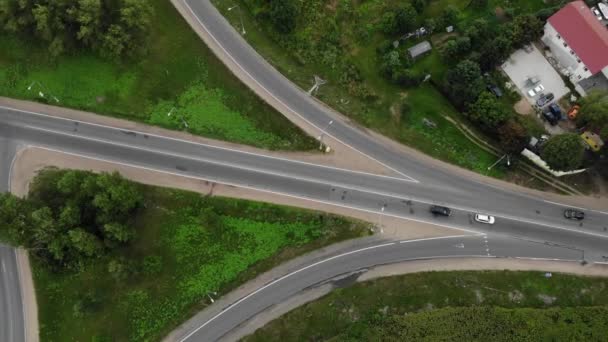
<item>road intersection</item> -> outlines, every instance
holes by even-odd
[[[564,205],[507,188],[502,188],[431,165],[406,153],[350,124],[299,89],[266,63],[230,26],[207,0],[183,0],[182,4],[189,10],[199,24],[249,80],[257,84],[260,91],[269,94],[279,106],[297,116],[313,128],[327,127],[325,134],[395,171],[396,177],[383,176],[308,163],[198,143],[116,127],[99,125],[0,106],[0,191],[8,189],[12,162],[18,147],[35,146],[89,158],[154,170],[165,173],[254,189],[339,206],[448,227],[469,236],[408,242],[388,241],[354,250],[346,250],[287,274],[239,301],[222,312],[222,319],[191,322],[191,328],[177,340],[210,341],[219,339],[232,329],[267,307],[287,299],[303,289],[343,274],[382,264],[421,258],[476,256],[481,257],[515,257],[602,261],[608,256],[608,213],[601,210],[587,210],[587,219],[582,223],[566,220],[562,215]],[[0,286],[1,323],[12,327],[1,325],[0,340],[21,341],[23,322],[14,301],[20,298],[19,288],[15,289],[14,269],[3,270]],[[433,217],[428,211],[429,204],[447,205],[455,210],[450,218]],[[498,217],[495,225],[484,225],[474,222],[472,215],[478,211]],[[9,255],[3,252],[0,258],[3,264],[15,264]]]

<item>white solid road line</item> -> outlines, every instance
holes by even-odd
[[[385,247],[394,245],[398,242],[391,242],[378,245],[366,247],[327,258],[287,274],[265,285],[235,302],[227,307],[181,339],[180,342],[183,342],[201,329],[228,311],[254,295],[273,285],[294,275],[306,270],[333,260],[361,252]],[[447,237],[440,237],[420,239],[402,241],[399,243],[418,242],[442,239],[467,237],[465,236],[451,236]]]
[[[458,238],[466,238],[473,237],[488,236],[484,233],[478,233],[480,234],[472,235],[458,235],[444,236],[428,238],[405,240],[399,241],[400,244],[412,243],[417,242],[435,240],[447,239]]]
[[[8,176],[8,187],[7,191],[10,192],[11,190],[12,178],[13,168],[16,161],[18,155],[19,149],[17,148],[11,162],[9,171]]]
[[[179,342],[183,342],[212,322],[244,301],[267,288],[295,274],[318,265],[338,258],[368,250],[394,245],[396,243],[387,243],[385,244],[368,247],[331,257],[297,270],[273,281],[242,298],[227,307],[211,318],[179,340]],[[411,258],[392,263],[394,264],[424,260],[469,258],[490,259],[498,259],[502,257],[492,256],[494,255],[482,255],[473,254],[469,255],[442,255],[423,257]],[[525,260],[548,261],[567,262],[579,262],[578,260],[551,258],[517,257],[514,259]],[[467,237],[465,236],[454,236],[452,237],[446,237],[422,239],[403,241],[401,243],[425,241],[428,240],[434,240],[444,238]],[[602,262],[595,262],[600,264]]]
[[[260,191],[273,194],[281,195],[328,205],[330,205],[391,217],[439,226],[475,234],[484,234],[475,230],[452,226],[441,223],[396,215],[385,212],[376,211],[357,207],[353,207],[332,202],[325,201],[259,188],[217,180],[178,173],[126,163],[75,153],[67,152],[39,146],[31,145],[35,147],[55,152],[96,160],[132,167],[154,171],[188,178],[214,182],[227,185]],[[503,218],[514,221],[556,229],[563,230],[586,235],[607,238],[608,235],[594,233],[587,231],[579,230],[547,224],[540,222],[523,219],[506,215],[487,212],[498,218]],[[431,205],[435,202],[413,198],[406,198],[391,194],[359,189],[356,187],[352,189],[380,196],[391,197],[400,200],[410,200],[421,203]],[[310,182],[331,186],[335,185],[321,181],[294,177],[282,176],[288,178],[299,179]],[[451,206],[454,209],[474,213],[479,211],[476,209]],[[68,133],[59,133],[63,135]],[[344,186],[346,189],[350,186]],[[270,171],[266,173],[272,174]]]
[[[544,202],[551,204],[557,205],[561,206],[565,208],[571,208],[588,211],[594,212],[606,215],[608,215],[608,212],[601,211],[592,209],[578,207],[567,204],[560,203],[547,200],[544,200]]]
[[[253,292],[240,299],[227,307],[207,321],[188,334],[179,341],[183,342],[201,329],[222,315],[233,308],[254,295],[275,284],[294,275],[311,268],[317,266],[335,259],[369,250],[395,245],[396,241],[384,244],[367,247],[337,255],[320,261],[299,269],[281,277],[265,285]]]
[[[212,149],[227,151],[264,158],[298,164],[334,170],[383,178],[412,183],[420,183],[410,177],[402,178],[348,169],[307,162],[294,159],[290,159],[258,153],[203,143],[149,133],[123,128],[94,123],[61,117],[35,112],[18,109],[4,106],[0,106],[0,109],[25,113],[33,115],[40,116],[62,121],[75,122],[79,124],[108,129],[120,132],[131,132],[145,136],[153,137],[197,146],[201,146]],[[26,125],[26,127],[37,129],[43,129],[30,125]],[[83,135],[75,135],[73,136],[84,137]]]
[[[236,169],[256,172],[285,178],[289,178],[326,185],[334,187],[341,187],[374,194],[384,196],[399,198],[398,194],[386,192],[378,192],[358,186],[354,186],[339,182],[328,183],[314,178],[293,176],[288,174],[275,172],[264,169],[256,168],[251,168],[231,163],[227,163],[211,159],[201,158],[163,150],[152,149],[101,139],[88,137],[81,135],[48,129],[29,125],[23,125],[22,127],[37,131],[42,131],[58,135],[62,135],[109,145],[119,146],[125,148],[155,153],[174,157],[176,156],[185,159],[204,162],[228,167]],[[404,183],[412,183],[404,179],[393,178]],[[352,172],[349,170],[343,170],[346,172]],[[371,176],[377,176],[372,174]]]
[[[210,32],[206,26],[198,17],[194,12],[186,0],[182,0],[182,3],[186,6],[193,16],[210,37],[214,40],[216,44],[233,62],[237,66],[254,82],[276,101],[286,108],[293,114],[297,116],[316,129],[320,132],[332,138],[347,147],[397,173],[409,179],[414,182],[418,182],[417,180],[376,159],[346,143],[336,137],[330,133],[325,131],[294,110],[277,97],[270,91],[266,88],[238,62],[224,47],[214,35]],[[291,83],[287,78],[286,81]],[[265,63],[266,61],[262,58]]]

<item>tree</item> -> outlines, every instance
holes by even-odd
[[[295,29],[297,17],[299,12],[294,0],[270,0],[270,4],[269,15],[270,20],[273,25],[278,32],[284,34],[289,34]]]
[[[608,125],[608,91],[595,91],[590,93],[587,97],[582,100],[580,112],[576,121],[578,127],[586,127],[595,130],[600,130]],[[606,140],[608,137],[602,136]]]
[[[479,9],[483,9],[487,8],[488,4],[488,0],[471,0],[469,4],[471,7]]]
[[[70,247],[77,251],[79,253],[87,257],[91,257],[98,256],[102,248],[100,242],[96,236],[92,234],[87,232],[83,228],[78,228],[69,231],[68,235],[71,245]]]
[[[55,57],[75,49],[85,49],[97,52],[106,57],[117,58],[134,57],[145,52],[153,16],[153,8],[149,1],[143,0],[64,0],[60,1],[20,0],[5,0],[0,2],[0,29],[9,33],[23,33],[34,37],[47,44],[50,55]]]
[[[510,39],[514,47],[519,47],[528,44],[534,41],[539,39],[542,35],[544,25],[538,18],[532,15],[521,15],[516,17],[513,21],[509,26]]]
[[[411,31],[415,26],[416,22],[415,22],[417,14],[416,11],[412,5],[407,3],[392,11],[388,11],[384,13],[382,18],[380,22],[380,26],[383,32],[387,34],[402,34]]]
[[[499,34],[499,35],[483,44],[480,50],[480,56],[479,60],[480,66],[483,70],[489,70],[493,69],[496,65],[500,64],[508,57],[511,52],[512,48],[512,44],[508,37],[503,34]]]
[[[401,59],[398,50],[391,50],[382,57],[381,69],[384,76],[390,79],[392,78],[394,73],[402,67]]]
[[[409,3],[405,3],[397,9],[396,14],[396,27],[397,33],[405,33],[410,31],[414,29],[416,24],[416,18],[417,14],[415,8]]]
[[[109,223],[104,225],[103,230],[105,238],[114,242],[122,243],[126,243],[130,241],[134,237],[135,233],[133,229],[128,226],[122,224],[116,223]]]
[[[447,81],[447,89],[451,98],[456,104],[461,106],[466,103],[471,103],[475,101],[484,88],[484,85],[479,64],[467,59],[462,61],[449,71],[448,72],[446,77]]]
[[[547,162],[550,167],[555,170],[567,171],[577,169],[582,163],[585,150],[580,137],[574,133],[569,133],[552,136],[543,147],[541,154],[542,159]]]
[[[471,47],[471,42],[470,38],[465,36],[466,37],[459,37],[455,39],[451,39],[441,46],[440,53],[445,60],[449,62],[456,60],[463,56],[470,51]]]
[[[494,131],[505,122],[509,119],[511,113],[504,108],[494,95],[484,90],[475,102],[469,106],[468,115],[469,118],[480,125],[487,131]]]
[[[525,128],[518,122],[510,118],[509,120],[499,127],[498,130],[499,142],[501,147],[506,153],[513,154],[519,154],[526,146],[528,144],[529,138],[528,134]]]
[[[444,8],[440,18],[439,19],[439,24],[443,27],[451,26],[456,24],[459,16],[460,14],[459,10],[454,6],[453,5],[449,5]]]

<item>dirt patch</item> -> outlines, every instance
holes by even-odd
[[[528,115],[534,112],[534,110],[532,106],[529,101],[524,98],[522,98],[513,106],[514,110],[519,114],[526,115]]]

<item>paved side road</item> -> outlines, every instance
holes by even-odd
[[[400,241],[386,241],[336,252],[323,257],[312,259],[307,263],[288,270],[247,293],[229,294],[198,314],[167,337],[164,341],[232,341],[242,336],[233,335],[234,331],[263,312],[270,310],[305,291],[329,284],[333,286],[344,286],[354,282],[369,270],[377,266],[415,260],[446,258],[509,258],[514,256],[526,258],[552,259],[556,257],[566,260],[579,260],[581,255],[577,251],[495,235],[471,235]],[[258,321],[258,326],[264,322]]]
[[[25,341],[25,326],[23,313],[22,298],[20,286],[19,272],[17,266],[17,260],[15,250],[7,246],[0,245],[0,337],[0,341],[15,342]]]

